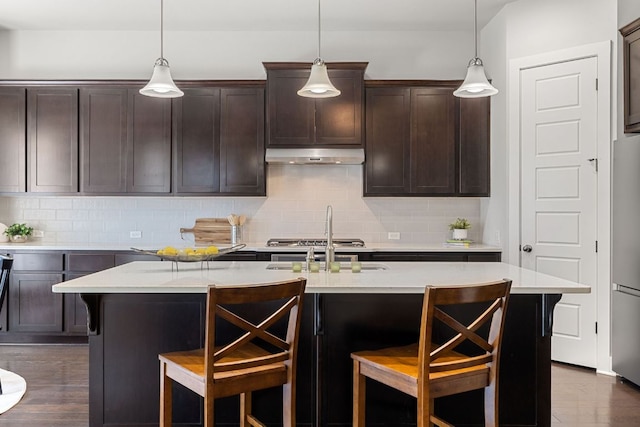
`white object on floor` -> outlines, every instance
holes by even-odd
[[[0,396],[0,414],[4,413],[18,403],[26,392],[26,381],[20,376],[12,372],[0,369],[0,379],[2,386],[2,393]]]

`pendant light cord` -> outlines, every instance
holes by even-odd
[[[475,58],[478,58],[478,52],[477,23],[477,0],[474,0],[474,30],[475,50]]]
[[[160,0],[161,4],[160,25],[161,23],[160,34],[160,40],[161,56],[160,54],[161,59],[164,59],[163,50],[163,4],[163,0]]]
[[[321,4],[320,6],[321,0],[318,0],[318,53],[317,58],[321,58]]]

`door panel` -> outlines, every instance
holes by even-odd
[[[0,159],[0,192],[26,192],[26,88],[11,88],[0,88],[0,151],[2,155]]]
[[[596,58],[578,60],[521,70],[521,175],[521,245],[531,245],[532,252],[521,252],[521,263],[523,267],[593,286],[589,295],[564,295],[555,310],[552,346],[552,356],[554,360],[595,368],[596,358],[596,252],[597,172],[593,161],[597,153],[595,125],[597,121]]]
[[[27,106],[28,110],[28,161],[29,192],[54,192],[77,193],[78,186],[78,90],[74,88],[33,88],[28,90]]]

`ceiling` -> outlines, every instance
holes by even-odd
[[[0,0],[0,29],[11,30],[81,30],[118,31],[137,30],[146,31],[159,29],[160,15],[160,0]],[[251,31],[305,30],[317,28],[317,0],[164,0],[164,29],[171,31]],[[343,31],[396,30],[463,30],[473,28],[473,0],[322,0],[322,30]],[[478,0],[478,20],[481,29],[503,6],[517,0]]]

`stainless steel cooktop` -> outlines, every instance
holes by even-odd
[[[322,247],[326,247],[327,243],[327,239],[319,238],[304,238],[300,239],[296,238],[273,238],[268,240],[266,246],[271,247],[308,247],[313,246]],[[364,247],[365,245],[364,241],[360,239],[342,238],[334,238],[333,243],[335,247]]]

